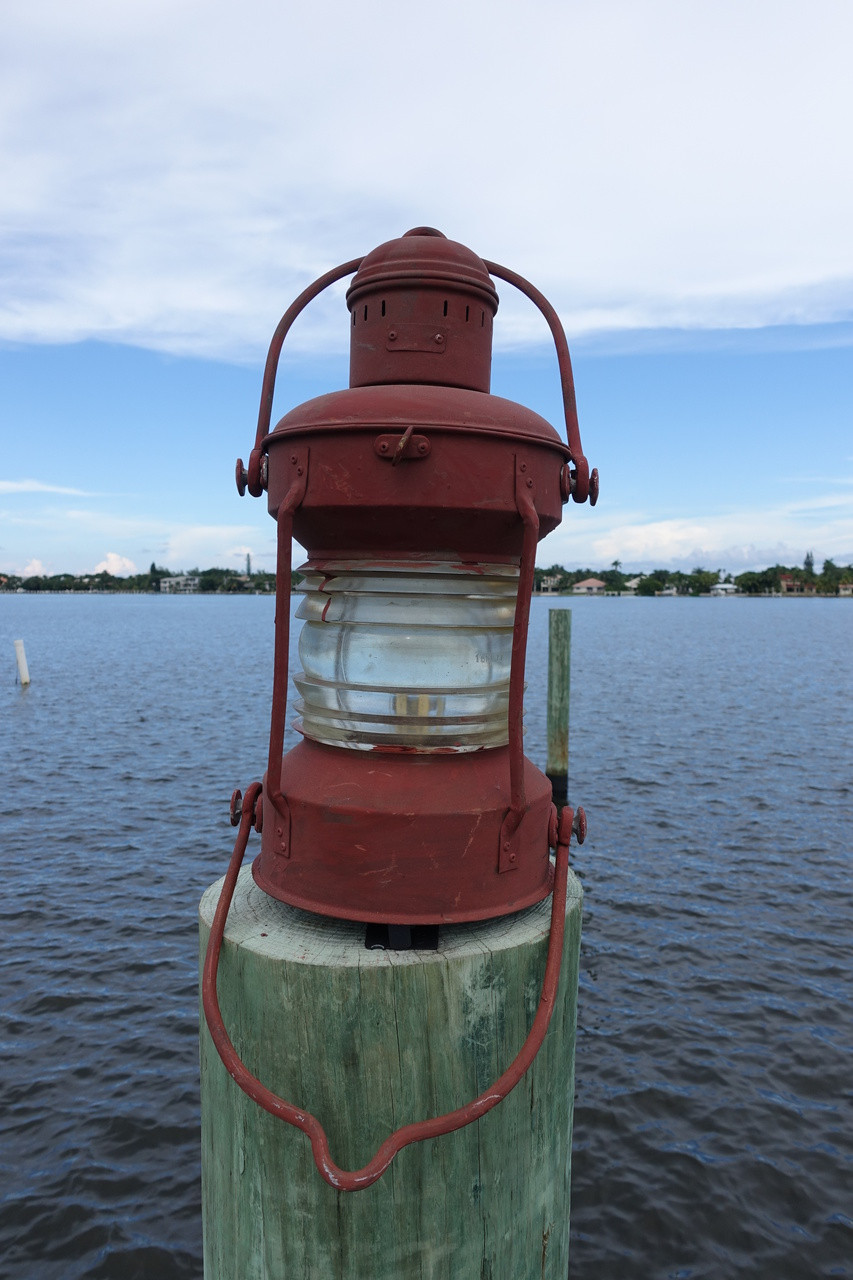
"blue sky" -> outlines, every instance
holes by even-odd
[[[568,507],[563,525],[540,547],[540,564],[742,569],[805,556],[853,563],[853,179],[851,164],[853,9],[846,0],[622,0],[438,1],[428,10],[380,1],[302,4],[203,0],[123,0],[122,4],[12,0],[5,8],[0,67],[0,172],[0,570],[16,572],[173,567],[274,563],[273,527],[262,502],[236,496],[233,459],[251,448],[266,343],[282,311],[312,277],[424,222],[532,279],[559,308],[572,346],[584,448],[603,479],[598,507]],[[555,361],[536,311],[502,286],[492,389],[561,422]],[[346,382],[348,329],[342,285],[300,319],[280,375],[277,411]]]

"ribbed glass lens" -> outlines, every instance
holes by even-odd
[[[305,619],[299,642],[302,671],[295,674],[302,731],[316,741],[363,750],[375,745],[403,746],[420,750],[464,751],[503,745],[507,743],[507,716],[512,637],[519,574],[516,566],[415,563],[390,566],[373,562],[343,561],[304,566],[303,599],[296,616]]]

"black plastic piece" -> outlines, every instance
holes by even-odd
[[[438,946],[439,928],[437,924],[410,925],[400,924],[384,924],[370,923],[365,926],[365,948],[372,950],[436,950]]]

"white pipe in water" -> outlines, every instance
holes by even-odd
[[[23,640],[19,639],[14,641],[19,679],[22,687],[30,684],[30,678]]]

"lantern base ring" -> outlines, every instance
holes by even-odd
[[[368,922],[409,924],[458,923],[508,915],[545,899],[552,890],[549,832],[552,808],[550,783],[532,762],[523,757],[525,808],[521,815],[512,807],[510,749],[506,746],[468,753],[423,754],[404,750],[346,751],[305,738],[284,756],[279,767],[279,789],[287,799],[290,835],[288,856],[280,856],[276,830],[281,825],[270,801],[269,770],[263,782],[264,830],[260,853],[251,867],[255,883],[267,894],[291,905],[329,917]]]
[[[494,1084],[471,1101],[449,1113],[400,1127],[386,1138],[370,1161],[359,1170],[343,1171],[331,1158],[327,1134],[316,1117],[274,1094],[249,1071],[234,1048],[223,1022],[217,994],[217,973],[226,920],[245,853],[261,784],[255,783],[248,788],[242,807],[240,827],[209,935],[203,971],[202,996],[206,1021],[215,1047],[226,1068],[238,1086],[263,1109],[308,1135],[317,1169],[326,1182],[337,1190],[352,1191],[367,1188],[380,1178],[400,1150],[411,1143],[448,1134],[479,1119],[506,1097],[528,1070],[542,1044],[550,1022],[559,985],[564,941],[569,857],[574,811],[566,807],[562,812],[559,825],[550,930],[545,973],[537,1010],[529,1034],[515,1059]]]

